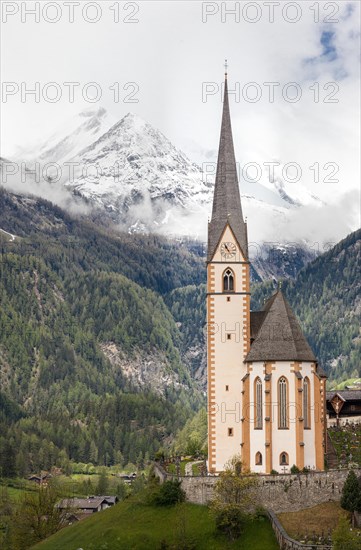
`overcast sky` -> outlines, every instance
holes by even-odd
[[[359,94],[360,2],[174,2],[80,2],[40,2],[40,22],[26,10],[34,9],[36,2],[2,2],[2,140],[1,155],[11,159],[20,149],[41,142],[66,120],[86,108],[103,106],[118,120],[128,112],[135,112],[160,130],[177,146],[199,163],[215,159],[218,145],[221,110],[221,86],[224,70],[224,58],[228,59],[229,87],[238,90],[239,96],[230,96],[236,154],[241,166],[249,162],[297,162],[302,168],[302,184],[322,199],[336,206],[344,200],[341,213],[350,218],[350,228],[355,229],[359,222],[358,194],[360,180],[359,165]],[[49,99],[54,97],[55,88],[46,88],[47,83],[55,82],[63,95],[56,103],[29,95],[22,100],[20,90],[33,89],[36,83]],[[85,87],[92,98],[95,89],[86,85],[95,81],[102,90],[102,98],[95,103],[85,100],[80,90]],[[74,102],[69,101],[69,87],[66,82],[81,83],[74,90]],[[137,103],[123,101],[134,90]],[[115,83],[119,83],[119,102],[114,101]],[[8,93],[20,88],[14,95],[4,96],[4,82]],[[319,168],[319,182],[315,182],[315,167]],[[68,4],[73,4],[73,23],[69,22],[72,9]],[[212,92],[205,97],[205,86]]]

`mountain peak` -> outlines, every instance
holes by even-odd
[[[134,113],[130,112],[129,112],[114,126],[121,126],[124,128],[134,128],[135,131],[140,132],[144,131],[147,127],[151,128],[150,124],[148,123],[142,118],[138,115]]]

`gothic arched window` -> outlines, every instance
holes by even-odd
[[[280,465],[288,465],[289,463],[289,458],[287,453],[286,452],[282,452],[280,455]]]
[[[259,377],[257,377],[254,383],[254,394],[255,410],[254,408],[255,416],[254,420],[255,422],[255,429],[262,429],[263,425],[263,413],[262,390],[262,383]]]
[[[234,275],[233,271],[229,268],[227,268],[224,273],[223,276],[223,291],[226,292],[234,291]]]
[[[255,464],[258,465],[262,465],[262,455],[259,451],[258,453],[257,451],[255,459]]]
[[[310,422],[311,421],[310,414],[310,382],[307,376],[304,380],[303,385],[303,412],[304,424],[304,428],[308,429],[311,427]]]
[[[287,381],[285,377],[281,377],[278,382],[278,411],[279,429],[288,429],[288,417],[287,410],[288,406],[287,399],[288,388],[287,385]]]

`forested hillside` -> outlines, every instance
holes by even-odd
[[[56,464],[67,469],[70,462],[105,464],[141,463],[145,456],[153,456],[163,445],[168,445],[204,402],[205,376],[205,268],[202,246],[195,242],[176,242],[153,236],[128,235],[97,228],[88,221],[73,218],[46,201],[12,195],[0,189],[0,262],[0,456],[0,466],[5,474],[23,474]],[[360,285],[358,272],[360,264],[360,231],[353,234],[301,270],[295,281],[284,281],[283,288],[321,364],[334,380],[360,375]],[[258,309],[274,290],[274,282],[253,284],[252,307]]]
[[[300,271],[295,281],[285,280],[282,284],[282,288],[299,320],[310,344],[323,367],[333,382],[361,376],[361,279],[360,275],[361,263],[361,230],[357,230],[327,252],[320,256]],[[264,301],[272,292],[274,286],[270,281],[253,287],[252,302],[253,309],[261,308]]]
[[[163,294],[182,286],[205,282],[203,246],[184,240],[177,242],[153,235],[128,234],[103,229],[84,219],[71,217],[58,207],[45,200],[11,194],[0,187],[0,229],[22,238],[12,243],[18,254],[42,257],[55,271],[65,275],[71,264],[71,268],[82,272],[91,270],[120,273],[142,286]],[[11,243],[7,243],[6,250],[12,250]]]
[[[361,230],[351,234],[339,243],[329,251],[319,257],[300,272],[295,283],[286,282],[285,291],[295,311],[302,323],[310,343],[324,368],[332,379],[340,380],[348,378],[361,376],[361,276]]]
[[[69,461],[107,465],[142,461],[145,455],[152,456],[169,437],[182,427],[203,400],[181,358],[181,334],[161,295],[181,285],[204,278],[202,258],[184,245],[153,237],[137,237],[102,232],[88,223],[73,219],[49,203],[12,195],[1,191],[1,228],[17,237],[13,240],[0,232],[0,420],[0,466],[6,474],[17,472],[21,475],[57,464],[66,468]],[[143,369],[143,378],[137,375]]]

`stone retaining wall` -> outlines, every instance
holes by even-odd
[[[330,470],[326,472],[322,472],[303,474],[295,474],[259,475],[259,485],[257,489],[259,500],[263,507],[276,513],[301,510],[324,502],[340,500],[342,489],[349,470]],[[180,476],[182,487],[186,493],[187,498],[191,503],[206,504],[212,499],[214,486],[217,480],[217,476],[208,476],[202,477],[190,476],[184,477]],[[156,475],[162,480],[178,478],[176,476],[167,474],[160,465],[156,463],[155,467]],[[361,476],[361,469],[355,470],[357,476]]]

